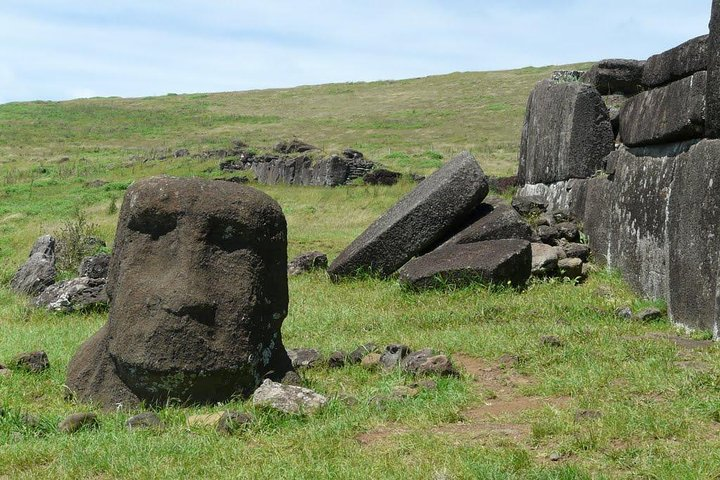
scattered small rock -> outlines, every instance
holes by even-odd
[[[92,428],[97,427],[98,423],[96,414],[92,413],[76,413],[70,415],[58,424],[58,430],[62,433],[70,434],[85,428]]]
[[[561,339],[556,336],[550,335],[549,336],[545,336],[541,337],[541,345],[555,348],[562,347],[564,344]]]
[[[39,427],[41,422],[39,418],[33,415],[25,413],[21,415],[20,420],[21,424],[28,428],[33,429]]]
[[[160,419],[156,413],[152,412],[144,412],[129,418],[126,422],[126,427],[130,430],[134,430],[156,428],[162,428],[162,423]]]
[[[379,362],[384,368],[389,369],[395,368],[410,352],[410,348],[408,346],[399,344],[393,344],[387,346],[380,358]]]
[[[295,153],[301,153],[313,150],[317,150],[317,147],[314,146],[297,139],[294,139],[290,141],[282,141],[276,144],[273,149],[277,152],[286,154]]]
[[[579,230],[576,224],[569,222],[562,222],[555,225],[559,233],[560,237],[564,238],[570,242],[577,242],[579,239]]]
[[[419,183],[425,180],[426,176],[418,174],[412,173],[410,175],[411,180],[416,183]]]
[[[97,179],[95,180],[89,181],[85,183],[85,186],[91,188],[99,188],[104,186],[108,184],[108,182],[103,180]]]
[[[192,415],[187,418],[187,427],[216,427],[218,424],[223,414],[222,412],[215,412],[217,413]]]
[[[561,454],[557,452],[554,452],[549,455],[549,460],[553,462],[556,462],[561,460],[562,459],[562,455]]]
[[[296,386],[302,386],[303,382],[302,378],[300,376],[296,371],[290,370],[284,376],[280,382],[285,385]]]
[[[590,253],[590,248],[588,245],[579,243],[572,242],[568,242],[562,246],[562,248],[568,258],[578,258],[585,262],[588,260]]]
[[[377,368],[380,364],[381,354],[377,353],[369,353],[363,357],[361,361],[361,365],[366,368],[372,369]]]
[[[328,263],[327,255],[318,251],[313,251],[311,252],[303,253],[294,258],[288,265],[288,275],[297,275],[317,269],[327,269]]]
[[[411,383],[408,387],[415,388],[419,388],[427,390],[436,390],[438,386],[436,381],[428,379],[429,380],[424,380],[419,382]]]
[[[175,151],[173,155],[176,158],[180,158],[189,156],[190,153],[188,149],[182,148],[175,150]]]
[[[550,245],[555,245],[556,241],[560,238],[560,234],[559,230],[554,226],[546,225],[542,225],[537,228],[537,234],[540,239],[542,243]]]
[[[11,363],[11,366],[18,370],[26,371],[32,373],[39,373],[49,368],[50,366],[49,360],[47,354],[43,351],[35,351],[37,352],[22,353],[15,357]]]
[[[444,355],[435,355],[430,347],[408,355],[402,362],[403,368],[408,372],[420,375],[427,374],[433,374],[447,376],[458,374],[448,357]]]
[[[572,279],[582,277],[582,268],[583,262],[578,258],[566,258],[558,261],[558,268],[563,276],[567,277]]]
[[[377,352],[377,347],[375,343],[370,342],[359,347],[352,352],[347,356],[347,362],[350,364],[356,364],[361,362],[366,355]]]
[[[643,322],[649,322],[657,320],[661,318],[663,314],[661,310],[653,307],[649,307],[642,310],[635,314],[633,318],[636,320]]]
[[[393,389],[390,395],[391,398],[396,399],[400,399],[411,398],[417,396],[419,392],[419,388],[414,388],[410,386],[397,386],[393,388]]]
[[[337,351],[330,354],[328,358],[328,364],[329,368],[342,368],[345,364],[346,359],[347,355],[341,351]]]
[[[269,407],[288,414],[311,413],[324,406],[327,402],[327,398],[309,389],[295,386],[285,385],[266,379],[258,389],[253,393],[253,404],[258,407]]]
[[[221,416],[217,423],[216,430],[220,433],[230,435],[241,430],[253,422],[253,416],[246,413],[226,411]]]
[[[628,319],[632,318],[633,314],[632,313],[632,309],[628,306],[624,306],[620,307],[615,310],[615,314],[616,316],[624,319]]]
[[[323,359],[319,351],[312,349],[300,348],[302,349],[291,349],[286,351],[292,363],[293,368],[310,368],[319,365]]]
[[[575,420],[579,422],[579,421],[592,420],[598,419],[602,417],[602,412],[595,410],[580,410],[575,415]]]

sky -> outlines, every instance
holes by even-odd
[[[461,71],[503,70],[531,66],[557,65],[610,58],[644,59],[708,31],[711,0],[485,0],[292,0],[111,0],[0,0],[0,103],[30,100],[59,100],[99,96],[133,97],[182,93],[233,91],[328,83],[410,78]]]

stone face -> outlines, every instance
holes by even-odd
[[[292,367],[281,340],[280,330],[288,305],[286,223],[279,205],[266,195],[254,189],[229,182],[216,182],[194,178],[156,177],[134,183],[127,191],[120,214],[107,288],[111,304],[108,324],[82,346],[69,365],[67,384],[82,401],[94,400],[111,409],[117,404],[131,405],[142,400],[152,404],[164,403],[169,399],[197,403],[224,401],[236,394],[250,395],[267,373],[280,377]]]
[[[589,85],[575,82],[571,83],[558,83],[548,80],[539,83],[532,92],[528,101],[520,148],[518,179],[520,184],[551,183],[576,178],[589,178],[598,170],[603,169],[602,159],[614,149],[614,137],[607,107],[597,90]]]
[[[624,59],[607,59],[599,62],[594,65],[581,77],[581,81],[593,85],[601,95],[620,94],[625,94],[632,95],[638,93],[643,89],[642,85],[643,69],[645,62],[641,61]]]
[[[54,283],[56,274],[55,263],[55,252],[56,240],[48,234],[37,239],[32,249],[28,259],[15,274],[11,280],[10,286],[14,291],[31,295],[35,295],[40,293],[46,288]]]
[[[650,57],[646,62],[643,69],[642,82],[645,86],[654,88],[688,76],[699,71],[706,70],[708,66],[708,36],[703,34],[667,51]]]
[[[708,60],[706,94],[706,136],[713,138],[720,138],[720,0],[713,0],[712,5],[711,18],[709,26],[710,30],[708,41]]]
[[[472,243],[480,241],[513,238],[529,240],[532,236],[532,230],[525,220],[509,205],[497,198],[487,198],[474,212],[464,228],[444,243],[443,245]]]
[[[297,275],[317,269],[326,269],[328,264],[327,255],[321,252],[314,251],[301,254],[294,258],[288,265],[288,275]]]
[[[107,305],[108,299],[106,292],[106,282],[105,278],[101,278],[79,277],[56,284],[47,287],[34,301],[35,306],[45,308],[50,311],[67,312],[79,311],[95,307]]]
[[[414,256],[423,254],[434,246],[455,227],[461,223],[477,204],[483,200],[488,192],[487,179],[476,160],[468,153],[463,153],[449,162],[421,183],[376,221],[347,247],[331,264],[329,271],[332,279],[353,275],[360,271],[372,271],[384,276],[392,274]]]
[[[706,72],[702,71],[665,86],[638,94],[627,101],[621,109],[620,118],[620,137],[625,144],[631,147],[680,141],[701,137],[704,133],[705,109]]]
[[[309,389],[295,386],[285,385],[266,379],[258,389],[253,393],[253,405],[260,407],[269,407],[290,414],[311,413],[323,407],[327,402],[327,398]]]
[[[79,277],[87,277],[95,279],[103,278],[107,278],[111,255],[102,253],[94,256],[86,257],[82,260],[79,270]]]
[[[530,243],[526,240],[504,239],[449,246],[443,247],[423,256],[411,260],[399,271],[399,280],[402,285],[413,288],[432,288],[446,285],[463,286],[473,282],[501,284],[523,285],[530,276],[532,259]]]

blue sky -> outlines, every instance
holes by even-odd
[[[605,58],[645,58],[707,31],[711,0],[413,0],[294,1],[188,0],[0,0],[0,102],[41,99],[56,100],[94,96],[142,96],[178,93],[243,90],[335,82],[399,79],[460,71],[492,70],[568,63]]]

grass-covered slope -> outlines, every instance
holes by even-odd
[[[101,237],[111,245],[121,196],[132,179],[157,174],[219,176],[216,159],[193,158],[153,160],[153,151],[221,148],[238,138],[260,147],[294,135],[329,150],[354,146],[376,160],[403,171],[430,172],[456,152],[469,147],[490,174],[513,173],[526,97],[535,82],[550,73],[551,68],[491,73],[467,73],[396,82],[333,85],[259,92],[178,96],[144,99],[97,99],[57,103],[29,103],[0,105],[0,364],[22,351],[45,349],[50,356],[51,370],[38,375],[17,372],[0,380],[0,479],[31,478],[574,478],[706,478],[719,475],[720,351],[702,342],[677,344],[656,336],[676,332],[665,320],[645,325],[617,318],[613,311],[621,305],[645,306],[612,274],[594,273],[586,283],[537,281],[521,292],[476,286],[454,291],[404,292],[391,280],[362,279],[332,284],[321,272],[290,279],[291,305],[283,330],[287,347],[316,347],[326,355],[336,349],[350,350],[370,340],[382,345],[401,341],[415,348],[431,347],[452,354],[466,368],[461,378],[437,379],[438,387],[413,397],[380,403],[372,400],[414,380],[400,373],[369,372],[359,366],[305,372],[307,385],[332,398],[329,407],[315,416],[295,418],[254,410],[247,400],[200,408],[172,405],[158,411],[166,426],[162,431],[129,432],[123,427],[128,414],[100,414],[100,428],[71,435],[59,434],[55,425],[67,414],[95,408],[64,400],[65,369],[76,348],[106,320],[107,312],[61,315],[35,310],[6,286],[38,234],[56,232],[78,207],[98,226]],[[412,187],[410,182],[388,187],[321,188],[254,185],[278,200],[288,219],[290,255],[317,248],[335,257],[354,237]],[[257,420],[247,431],[232,438],[185,424],[189,414],[228,410],[254,411]],[[38,416],[40,425],[28,427],[22,414]],[[96,178],[110,182],[98,188],[85,185]],[[358,401],[351,405],[343,398],[349,395]],[[540,340],[555,335],[560,342]]]

